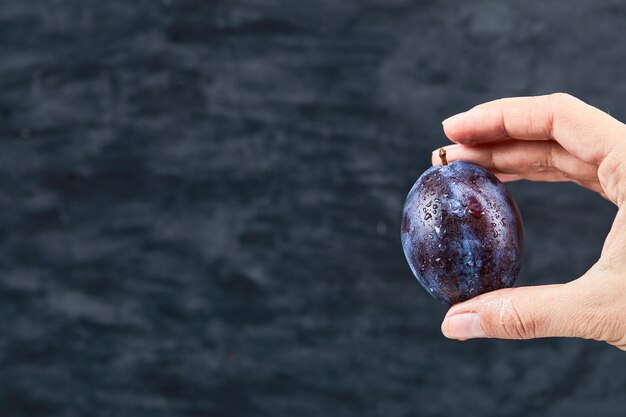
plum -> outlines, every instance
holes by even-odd
[[[446,304],[451,305],[490,291],[512,286],[519,275],[523,248],[523,225],[519,210],[506,186],[493,174],[479,165],[460,160],[447,164],[443,148],[439,153],[443,164],[429,168],[418,179],[409,192],[404,206],[401,233],[402,244],[406,258],[416,278],[431,296]]]

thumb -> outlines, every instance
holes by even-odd
[[[565,284],[503,289],[485,294],[454,306],[448,312],[442,324],[442,332],[448,338],[464,340],[474,338],[526,339],[557,336],[566,337],[577,337],[601,340],[610,340],[613,331],[610,318],[604,312],[602,297],[593,290],[598,287],[581,279]]]

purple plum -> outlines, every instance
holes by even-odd
[[[460,160],[447,164],[444,149],[440,154],[443,164],[431,167],[422,174],[410,190],[404,206],[401,233],[402,244],[406,258],[416,278],[431,296],[448,305],[456,304],[486,292],[512,286],[519,276],[523,246],[523,226],[520,212],[509,191],[497,177],[479,165]]]

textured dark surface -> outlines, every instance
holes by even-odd
[[[452,342],[442,338],[439,328],[445,309],[427,295],[412,276],[403,255],[399,237],[402,204],[411,185],[430,162],[430,150],[445,143],[439,120],[489,98],[565,90],[625,120],[626,6],[622,1],[428,1],[379,0],[271,1],[151,1],[0,1],[0,406],[2,416],[549,416],[623,415],[626,408],[625,353],[600,343],[572,340]],[[526,224],[526,255],[519,285],[564,282],[581,274],[596,260],[615,209],[599,197],[572,185],[521,183],[511,186]]]

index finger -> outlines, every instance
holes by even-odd
[[[600,110],[564,93],[541,96],[509,98],[492,101],[476,106],[468,111],[449,118],[443,122],[444,132],[452,142],[467,145],[476,145],[510,139],[529,140],[556,140],[569,152],[587,163],[598,164],[617,143],[622,143],[626,137],[626,126]]]

